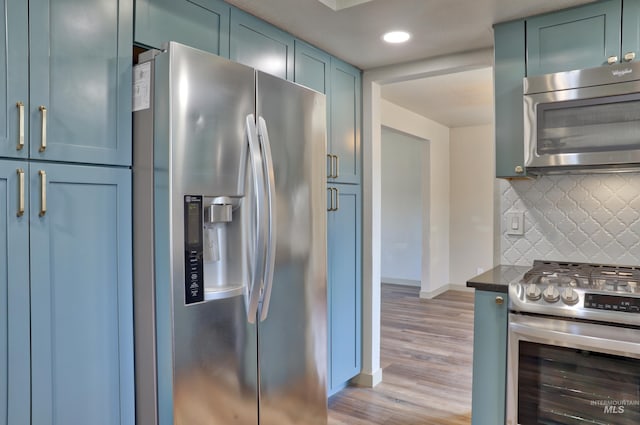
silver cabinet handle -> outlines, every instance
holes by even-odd
[[[20,168],[21,169],[17,169],[18,181],[19,202],[18,203],[17,217],[23,216],[25,211],[25,204],[24,181],[24,170]]]
[[[614,56],[616,55],[612,56],[609,56],[607,59],[607,63],[610,65],[617,63],[619,60],[618,56]]]
[[[497,296],[495,300],[495,303],[498,305],[502,305],[504,302],[504,298],[501,296]]]
[[[338,211],[339,209],[339,189],[337,188],[332,189],[335,191],[335,206],[334,211]]]
[[[41,182],[41,191],[40,195],[41,195],[40,199],[41,203],[40,209],[39,216],[42,217],[46,214],[47,210],[47,206],[46,183],[46,172],[43,170],[39,170],[39,174]]]
[[[623,60],[626,62],[629,62],[634,60],[636,55],[635,52],[628,52],[623,56]]]
[[[519,165],[514,168],[516,169],[514,169],[517,174],[521,174],[524,173],[524,168],[521,166]]]
[[[327,207],[327,211],[329,212],[333,211],[333,195],[332,197],[333,192],[332,188],[327,188],[328,196],[328,200],[329,206]]]
[[[41,110],[42,120],[42,121],[41,144],[38,152],[44,152],[47,146],[47,109],[46,107],[41,105],[39,108],[40,112]]]
[[[333,155],[333,156],[335,160],[335,166],[334,171],[333,178],[338,178],[339,176],[339,159],[337,155]]]
[[[331,154],[327,154],[328,164],[327,163],[328,168],[327,173],[327,178],[332,178],[333,176],[333,157]]]
[[[24,106],[23,102],[19,101],[16,105],[18,109],[19,117],[19,130],[18,139],[17,150],[22,150],[24,147],[24,142],[25,144],[24,137]]]

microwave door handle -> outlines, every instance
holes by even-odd
[[[265,197],[264,166],[258,139],[254,115],[251,114],[246,117],[246,124],[247,138],[249,149],[249,159],[253,178],[254,192],[256,207],[256,226],[255,239],[249,242],[249,248],[252,252],[253,256],[250,255],[250,285],[247,292],[246,305],[248,322],[252,324],[256,322],[258,309],[262,287],[261,283],[263,279],[266,224],[265,207]]]
[[[266,123],[262,116],[258,118],[258,136],[262,149],[266,182],[266,193],[267,197],[266,201],[267,221],[266,256],[264,272],[264,290],[260,320],[263,321],[267,318],[273,285],[273,279],[275,264],[276,238],[276,223],[275,182],[274,169],[269,136]]]

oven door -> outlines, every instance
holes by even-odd
[[[527,425],[550,424],[556,425],[591,424],[640,425],[640,329],[585,322],[511,313],[509,317],[507,384],[507,425]]]

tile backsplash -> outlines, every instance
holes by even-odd
[[[500,229],[500,259],[502,264],[521,265],[531,265],[534,259],[634,265],[640,265],[640,174],[621,174],[562,175],[541,177],[534,180],[499,181]],[[521,211],[525,213],[523,236],[507,235],[506,212]]]

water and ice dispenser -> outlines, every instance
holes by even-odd
[[[186,195],[184,212],[185,222],[185,303],[189,304],[234,296],[242,294],[245,288],[246,277],[244,273],[244,264],[243,229],[240,211],[242,198],[235,198],[223,196],[211,197],[199,195]]]

